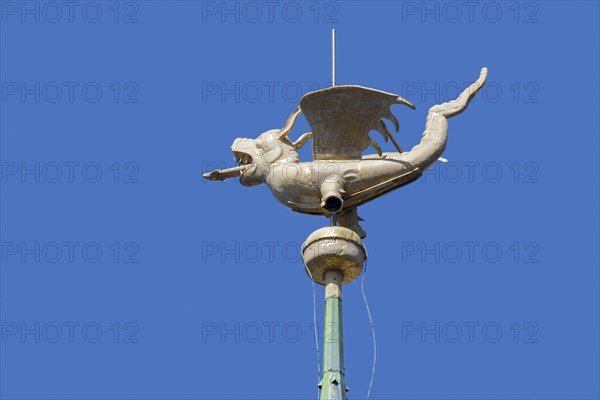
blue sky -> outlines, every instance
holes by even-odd
[[[235,137],[254,137],[267,130],[281,127],[304,93],[330,85],[330,29],[337,29],[337,85],[356,84],[403,95],[417,106],[416,112],[398,105],[392,109],[402,125],[397,139],[405,149],[419,142],[429,106],[451,99],[478,76],[481,66],[489,69],[488,83],[465,112],[449,121],[448,164],[436,164],[419,180],[360,208],[370,261],[365,286],[376,325],[378,356],[372,399],[593,399],[599,394],[599,138],[599,11],[598,2],[274,2],[106,1],[76,3],[2,1],[0,38],[1,174],[1,310],[0,396],[9,399],[304,399],[316,396],[317,372],[313,338],[312,288],[297,252],[304,239],[328,220],[294,213],[276,202],[265,186],[246,188],[233,179],[224,183],[203,181],[202,173],[217,167],[233,167],[230,146]],[[343,287],[346,376],[351,398],[365,398],[370,376],[372,357],[371,333],[358,282]],[[310,129],[302,116],[291,135],[294,139]],[[318,323],[322,318],[322,287],[317,288]],[[302,160],[310,159],[310,145],[301,150]]]

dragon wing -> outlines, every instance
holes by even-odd
[[[336,86],[307,94],[300,100],[300,108],[312,129],[313,140],[312,149],[314,160],[344,160],[361,159],[363,151],[372,146],[380,156],[381,152],[379,145],[369,135],[369,131],[376,130],[382,134],[387,143],[388,138],[393,138],[383,122],[384,117],[391,120],[395,127],[396,133],[400,128],[397,120],[391,112],[390,108],[391,104],[403,104],[415,109],[414,105],[408,101],[396,95],[368,88],[357,86]]]

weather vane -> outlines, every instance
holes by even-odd
[[[383,120],[390,120],[398,133],[400,124],[389,109],[393,104],[402,104],[414,109],[415,105],[400,96],[361,86],[335,86],[335,30],[332,30],[332,87],[306,94],[301,98],[299,106],[291,114],[282,128],[266,131],[254,139],[236,138],[231,147],[237,166],[204,174],[206,179],[217,180],[238,177],[243,186],[252,186],[265,183],[279,202],[297,212],[328,217],[331,225],[314,231],[302,245],[302,257],[308,274],[313,281],[325,286],[325,330],[334,325],[324,340],[323,375],[320,384],[320,399],[347,399],[343,353],[341,286],[354,281],[362,272],[367,253],[363,243],[366,233],[359,224],[358,207],[386,193],[415,181],[429,166],[440,159],[447,143],[448,119],[464,111],[470,101],[483,85],[487,76],[487,68],[482,68],[479,78],[454,100],[430,108],[421,142],[404,153]],[[296,141],[290,141],[289,136],[296,120],[301,112],[309,123],[312,132],[302,134]],[[397,152],[383,152],[377,142],[369,135],[371,131],[378,131],[386,142],[391,141]],[[301,162],[297,151],[311,139],[313,160]],[[374,154],[363,154],[369,147],[375,150]]]

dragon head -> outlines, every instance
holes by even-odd
[[[261,134],[256,139],[241,138],[237,138],[233,143],[231,148],[234,158],[239,166],[244,168],[240,176],[240,183],[245,186],[253,186],[265,182],[271,166],[281,161],[288,162],[299,162],[298,154],[292,143],[286,138],[280,139],[280,130],[271,130]]]
[[[306,133],[293,143],[287,138],[301,110],[297,108],[290,116],[284,126],[280,129],[275,129],[264,132],[255,139],[245,138],[236,138],[231,147],[232,152],[237,165],[236,167],[224,170],[217,170],[204,174],[205,178],[212,180],[224,180],[231,177],[239,176],[241,184],[245,186],[254,186],[265,182],[273,165],[280,163],[299,163],[299,157],[297,151],[313,134]]]

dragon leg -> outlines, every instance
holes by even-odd
[[[363,240],[366,236],[366,232],[362,228],[359,223],[359,222],[364,220],[358,216],[358,208],[351,208],[353,209],[345,210],[337,215],[337,220],[340,226],[350,229],[359,235]]]

